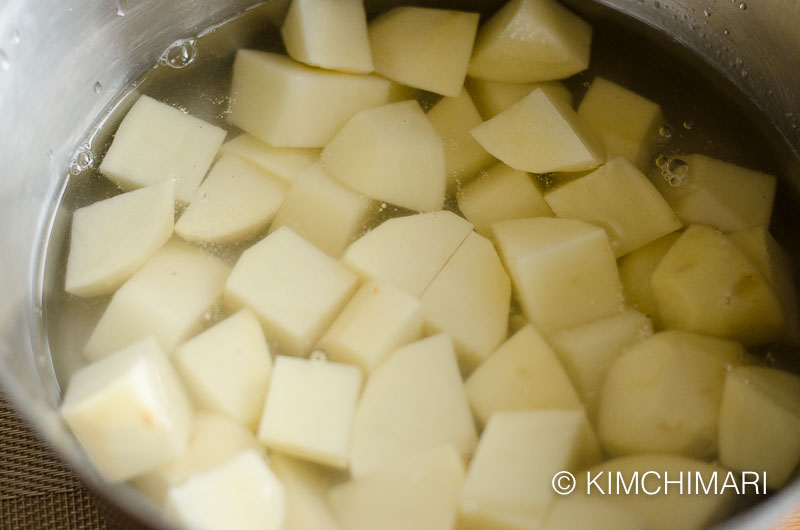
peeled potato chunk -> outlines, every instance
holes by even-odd
[[[373,70],[373,65],[367,31],[366,16],[362,0],[338,0],[334,3],[327,0],[292,0],[288,12],[281,28],[281,32],[288,55],[298,61],[317,67],[348,72],[368,73]]]
[[[197,530],[215,530],[223,528],[231,530],[282,530],[286,514],[286,490],[269,467],[263,456],[256,451],[246,450],[216,467],[192,477],[171,489],[168,494],[167,512],[185,527]]]
[[[262,447],[252,432],[241,424],[221,414],[197,410],[192,424],[188,447],[185,453],[155,470],[135,478],[132,484],[159,504],[164,504],[168,490],[195,474],[204,472],[217,466],[244,450],[262,451]]]
[[[323,166],[335,178],[348,187],[369,197],[406,208],[423,212],[442,209],[447,181],[445,155],[441,139],[416,101],[402,101],[363,111],[352,117],[326,146],[321,155]]]
[[[126,188],[137,188],[167,180],[175,180],[175,196],[178,201],[188,202],[205,175],[226,135],[224,130],[149,97],[141,96],[128,112],[116,132],[112,143],[99,168],[100,172],[116,183]]]
[[[173,355],[173,362],[194,401],[204,409],[219,412],[247,426],[255,426],[263,403],[272,369],[272,359],[257,317],[249,310],[245,309],[216,324],[177,348]]]
[[[217,243],[241,241],[256,234],[267,226],[284,200],[288,187],[284,181],[260,170],[234,155],[223,155],[211,170],[192,198],[188,206],[176,223],[175,232],[185,240]]]
[[[162,349],[154,338],[148,337],[79,370],[72,376],[61,407],[61,414],[72,431],[86,449],[101,475],[108,481],[121,482],[151,471],[182,455],[188,444],[193,413],[192,408],[179,379]]]
[[[477,435],[451,341],[447,335],[442,334],[427,338],[400,348],[374,370],[367,381],[355,415],[350,453],[350,472],[353,477],[358,478],[444,444],[454,444],[463,458],[470,455],[477,441]]]
[[[375,18],[369,25],[369,38],[376,72],[397,82],[455,98],[462,89],[478,25],[479,14],[458,11],[405,6],[395,8]]]
[[[387,220],[351,244],[342,258],[342,262],[363,277],[390,283],[414,296],[420,296],[472,230],[472,225],[464,219],[449,211],[439,211],[430,213],[406,216]]]
[[[761,225],[768,225],[771,217],[776,187],[776,177],[698,154],[671,158],[664,171],[652,175],[653,182],[684,224],[706,224],[727,232],[744,230]]]
[[[357,367],[333,362],[277,356],[258,431],[258,439],[271,449],[304,459],[342,469],[347,467],[353,417],[361,387],[362,375]]]
[[[653,150],[658,134],[658,125],[664,120],[660,106],[644,97],[617,84],[597,76],[593,81],[578,107],[577,114],[595,133],[603,146],[609,159],[620,157],[624,157],[641,170],[645,170],[651,163]]]
[[[578,219],[602,226],[608,234],[617,257],[622,256],[681,227],[681,223],[668,204],[644,174],[622,156],[609,161],[595,171],[567,183],[546,194],[545,199],[558,217]]]
[[[223,144],[220,149],[220,155],[230,154],[237,156],[257,167],[290,183],[294,180],[295,176],[312,164],[318,161],[322,149],[316,148],[274,147],[249,134],[244,133]]]
[[[540,217],[502,221],[492,224],[493,238],[508,271],[524,313],[541,332],[547,335],[559,330],[620,312],[623,306],[623,297],[614,254],[607,235],[601,228],[577,220]]]
[[[511,293],[510,281],[491,242],[481,235],[471,232],[421,296],[426,326],[429,332],[446,332],[452,337],[462,368],[469,372],[494,351],[506,337]]]
[[[574,172],[592,169],[605,162],[605,154],[602,146],[573,110],[563,102],[554,98],[542,89],[536,89],[518,102],[496,116],[472,129],[472,135],[485,150],[512,168],[535,173],[558,172]]]
[[[154,336],[167,354],[171,354],[178,345],[200,329],[206,315],[221,303],[224,286],[231,269],[218,258],[179,240],[173,239],[167,243],[154,255],[116,292],[89,338],[84,349],[84,356],[90,360],[96,360],[150,335]]]
[[[269,454],[269,464],[273,471],[285,488],[287,500],[287,510],[284,530],[341,530],[328,503],[328,493],[330,477],[326,475],[324,468],[286,456],[276,452]]]
[[[591,36],[592,30],[589,24],[554,0],[511,0],[483,25],[478,33],[467,73],[472,77],[497,81],[520,83],[554,80],[568,77],[587,68],[589,63]]]
[[[610,455],[656,452],[678,454],[707,460],[716,454],[717,426],[726,370],[745,362],[745,350],[736,342],[680,331],[664,331],[631,347],[611,365],[602,388],[597,423],[600,441]]]
[[[781,488],[789,479],[800,460],[800,377],[781,370],[755,366],[739,366],[726,375],[719,421],[719,457],[721,464],[735,471],[750,471],[766,475],[766,485],[771,489]]]
[[[329,491],[330,504],[343,528],[350,530],[373,530],[379,528],[383,530],[450,530],[454,527],[459,493],[465,476],[464,464],[458,451],[453,445],[445,445],[419,455],[415,455],[388,467],[336,486]]]
[[[578,529],[589,530],[593,529],[636,530],[644,530],[648,528],[643,518],[604,499],[593,498],[586,496],[573,495],[569,496],[559,497],[552,502],[540,530],[565,530]]]
[[[372,75],[361,75],[315,69],[294,61],[286,56],[260,51],[240,49],[237,53],[233,68],[229,119],[233,124],[275,147],[323,147],[353,115],[364,109],[385,104],[390,99],[391,81]]]
[[[495,160],[474,140],[469,131],[480,124],[482,120],[470,96],[463,88],[457,97],[444,97],[432,107],[427,116],[431,124],[440,136],[443,144],[446,162],[446,170],[449,188],[465,182],[472,178],[481,169],[492,164]]]
[[[275,216],[270,227],[270,233],[283,226],[287,226],[311,243],[334,258],[340,257],[350,243],[363,231],[371,213],[371,201],[345,187],[330,176],[319,163],[314,163],[297,176]]]
[[[282,227],[246,250],[241,256],[231,272],[225,287],[225,305],[232,310],[248,307],[258,316],[269,340],[279,346],[282,352],[294,355],[307,355],[356,289],[357,279],[355,274],[288,228]]]
[[[561,470],[577,470],[583,416],[581,412],[548,410],[544,411],[509,411],[494,413],[485,429],[469,467],[460,500],[459,528],[470,530],[488,529],[533,530],[539,528],[544,519],[549,505],[556,496],[552,483],[554,475]]]
[[[388,283],[371,281],[364,284],[356,293],[319,342],[319,347],[334,361],[359,365],[366,375],[373,370],[391,353],[399,347],[422,338],[423,326],[423,310],[422,303],[414,297]]]
[[[747,256],[723,234],[708,226],[694,225],[689,227],[673,245],[653,272],[651,282],[661,319],[665,326],[738,340],[748,347],[772,342],[779,338],[785,326],[785,319],[780,302],[769,282]]]
[[[467,88],[477,108],[484,120],[490,119],[513,105],[536,89],[541,87],[550,97],[563,101],[567,106],[572,107],[572,94],[564,85],[556,81],[536,83],[508,83],[475,78],[467,78]]]
[[[475,230],[482,235],[489,237],[491,233],[490,225],[497,221],[530,217],[553,216],[553,213],[529,174],[513,169],[502,163],[497,163],[460,189],[457,195],[459,209],[467,219],[475,225]]]
[[[94,296],[112,293],[144,264],[172,235],[174,215],[174,183],[170,180],[116,196],[76,210],[73,215],[69,255],[66,274],[65,291],[80,296]]]

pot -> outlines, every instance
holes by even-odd
[[[88,461],[57,415],[60,393],[42,323],[45,280],[43,258],[49,239],[61,236],[55,210],[67,184],[70,166],[87,162],[76,147],[86,143],[98,118],[147,70],[176,39],[189,37],[240,14],[257,3],[253,0],[195,0],[170,2],[168,8],[158,0],[120,0],[101,2],[74,0],[0,0],[0,230],[0,386],[17,408],[53,448],[95,490],[113,504],[153,527],[163,523],[147,502],[126,485],[106,485],[92,469]],[[714,83],[727,88],[745,112],[762,118],[755,120],[783,179],[784,200],[800,206],[800,129],[797,122],[800,111],[800,52],[795,35],[800,24],[800,6],[791,0],[732,0],[566,0],[569,5],[586,16],[637,22],[637,30],[671,48],[702,69]],[[795,482],[763,503],[726,524],[744,528],[764,528],[774,526],[800,504],[800,482]],[[501,4],[499,0],[437,0],[432,5],[490,12]],[[288,2],[275,0],[262,7],[263,16],[279,23]],[[389,0],[367,1],[370,10],[382,9],[395,2]]]

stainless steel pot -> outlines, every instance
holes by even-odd
[[[75,162],[75,148],[83,142],[98,116],[157,60],[170,43],[230,18],[257,3],[253,0],[173,0],[108,0],[101,2],[81,0],[0,0],[0,265],[0,383],[23,415],[93,488],[131,514],[150,524],[158,524],[158,515],[128,487],[103,485],[57,416],[58,390],[42,325],[43,254],[58,199],[65,185],[69,166]],[[571,0],[567,2],[580,11],[606,13],[608,9],[630,16],[692,51],[708,72],[737,88],[743,105],[766,116],[764,135],[774,150],[792,191],[800,191],[800,105],[800,48],[796,31],[800,24],[800,4],[790,0]],[[751,528],[769,528],[800,504],[800,482],[796,482],[766,502],[728,524]],[[498,6],[499,0],[443,0],[432,4],[470,9]],[[275,0],[264,12],[279,21],[286,1]],[[375,9],[397,2],[390,0],[367,1]]]

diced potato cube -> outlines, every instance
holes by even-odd
[[[121,482],[153,470],[183,454],[188,444],[193,413],[190,402],[173,368],[156,340],[148,337],[79,370],[72,376],[61,407],[61,414],[74,434],[86,449],[98,470],[105,479],[112,482]]]
[[[362,0],[338,0],[334,3],[327,0],[292,0],[288,12],[281,28],[281,32],[288,55],[296,60],[310,65],[328,69],[350,72],[367,73],[373,71],[373,65],[367,31],[366,16]]]
[[[558,217],[578,219],[601,226],[605,229],[617,256],[621,256],[682,227],[674,212],[645,175],[622,156],[609,161],[591,173],[567,183],[546,194],[545,199]]]
[[[416,101],[402,101],[361,111],[350,119],[324,148],[321,159],[326,170],[335,178],[348,187],[369,197],[418,211],[429,211],[442,209],[447,181],[444,150],[441,139]]]
[[[449,211],[434,212],[389,219],[351,244],[342,258],[343,263],[364,277],[390,283],[414,296],[420,296],[471,231],[473,226],[467,221]]]
[[[387,283],[375,282],[367,282],[359,289],[322,338],[319,344],[330,360],[358,365],[367,375],[373,370],[392,352],[402,346],[420,339],[423,331],[423,313],[422,304],[418,299]]]
[[[282,147],[323,147],[353,115],[364,109],[385,104],[390,96],[391,82],[378,76],[342,73],[311,68],[279,54],[241,49],[237,53],[233,68],[230,113],[230,122],[273,146]]]
[[[663,324],[668,327],[734,339],[748,346],[763,344],[776,340],[784,330],[785,320],[781,305],[771,285],[747,256],[723,234],[708,226],[694,225],[689,227],[673,245],[653,272],[651,283]]]
[[[234,267],[225,287],[225,305],[232,309],[248,307],[258,316],[269,340],[278,344],[279,352],[295,355],[308,354],[355,290],[357,285],[356,275],[329,256],[286,227],[282,227],[245,251]]]
[[[488,237],[491,233],[490,225],[497,221],[530,217],[552,216],[553,212],[534,183],[530,175],[524,172],[513,169],[502,163],[497,163],[461,189],[457,195],[459,209],[469,221],[473,223],[477,232]]]
[[[270,222],[286,196],[288,186],[284,181],[260,170],[235,155],[223,155],[213,167],[192,198],[188,206],[176,223],[175,228],[176,233],[186,240],[219,243],[240,241],[253,236],[264,229]]]
[[[480,169],[492,164],[494,160],[475,140],[469,132],[483,121],[468,93],[463,88],[457,97],[444,97],[433,106],[427,115],[431,124],[441,138],[444,148],[448,186],[453,187],[465,182],[475,175]]]
[[[800,345],[800,312],[798,308],[797,292],[792,271],[792,266],[790,257],[769,232],[766,226],[759,226],[745,231],[728,234],[728,238],[748,256],[771,284],[775,293],[779,298],[786,322],[782,340],[794,346]]]
[[[719,421],[719,456],[721,464],[733,470],[757,472],[759,476],[766,473],[766,485],[771,489],[781,488],[788,480],[800,461],[800,377],[777,369],[754,366],[739,366],[726,375]]]
[[[522,83],[552,80],[568,77],[587,68],[589,63],[591,36],[592,29],[590,25],[554,0],[511,0],[483,25],[478,33],[468,72],[471,77],[507,82]]]
[[[720,489],[728,471],[717,465],[676,455],[645,454],[628,456],[609,460],[578,475],[576,493],[590,491],[584,498],[599,498],[640,517],[645,523],[645,527],[652,530],[698,529],[707,528],[730,514],[741,501],[737,500],[734,488]],[[620,487],[611,491],[616,493],[601,496],[599,485],[604,493],[608,491],[607,476],[620,477]],[[621,483],[637,487],[626,494]],[[588,486],[589,477],[594,478],[600,475],[599,479],[592,485]],[[665,480],[682,481],[665,486]],[[703,493],[701,488],[709,488],[710,494]],[[716,479],[717,489],[712,486]]]
[[[167,511],[181,524],[194,530],[215,530],[223,528],[230,530],[282,530],[286,513],[286,496],[284,487],[270,469],[262,455],[255,451],[248,450],[212,469],[194,476],[171,489],[168,494]]]
[[[287,499],[287,510],[284,530],[341,530],[328,503],[328,493],[330,477],[325,475],[324,470],[315,465],[288,457],[279,453],[273,452],[269,457],[270,466],[277,477],[285,487]]]
[[[343,528],[350,530],[416,530],[420,529],[439,530],[451,530],[454,526],[460,489],[465,475],[464,465],[456,448],[451,445],[446,445],[415,456],[383,469],[334,487],[329,494],[330,503]]]
[[[66,272],[65,291],[80,296],[94,296],[112,293],[135,273],[172,235],[174,216],[174,183],[168,180],[141,189],[119,195],[76,210],[73,215],[70,243],[70,249]]]
[[[258,437],[268,448],[304,459],[338,468],[347,468],[354,413],[361,388],[362,374],[357,367],[333,362],[278,356],[275,365],[258,431]]]
[[[460,528],[475,530],[488,528],[523,530],[538,529],[555,494],[552,484],[553,477],[558,471],[578,469],[579,442],[583,416],[580,412],[547,410],[549,411],[514,411],[498,412],[492,416],[482,436],[468,470],[460,501]]]
[[[609,370],[602,388],[597,423],[600,440],[607,452],[613,455],[654,452],[670,453],[705,459],[713,457],[716,453],[717,425],[726,370],[745,361],[745,350],[736,342],[681,331],[666,331],[657,334],[633,346],[615,361]]]
[[[496,222],[492,226],[493,236],[513,283],[525,315],[544,335],[620,312],[623,307],[623,296],[613,251],[606,234],[601,228],[576,220],[541,217]]]
[[[226,135],[224,130],[147,96],[141,96],[127,113],[116,132],[112,143],[99,168],[100,172],[116,183],[126,188],[137,188],[167,180],[175,181],[175,197],[180,201],[188,202],[204,177]]]
[[[674,243],[681,236],[681,232],[674,232],[645,245],[621,258],[618,262],[619,273],[627,302],[634,308],[649,316],[656,328],[662,327],[656,299],[651,284],[652,274],[664,256]]]
[[[221,464],[238,453],[247,449],[261,451],[262,447],[252,432],[245,427],[223,415],[199,410],[193,420],[187,451],[180,456],[157,469],[134,479],[133,485],[159,504],[164,504],[169,488],[178,484],[195,474],[204,472]]]
[[[447,335],[436,335],[400,348],[373,371],[368,380],[356,412],[350,454],[350,470],[353,477],[357,478],[391,465],[413,455],[420,454],[444,444],[454,444],[463,457],[470,455],[477,441],[477,435],[451,341]]]
[[[205,316],[221,302],[224,286],[231,269],[216,257],[186,243],[174,239],[168,242],[135,273],[115,294],[89,338],[84,350],[85,357],[90,360],[96,360],[150,335],[156,338],[165,352],[169,355],[182,342],[199,330],[205,320]]]
[[[761,225],[769,226],[777,181],[773,176],[702,155],[694,154],[671,159],[665,176],[660,172],[652,176],[653,182],[684,224],[706,224],[726,232],[743,230]]]
[[[292,182],[297,174],[318,160],[322,149],[316,148],[274,147],[249,134],[244,133],[223,144],[220,149],[220,154],[230,154],[238,156],[253,165],[288,182]]]
[[[470,372],[501,344],[507,334],[511,288],[510,281],[490,240],[471,232],[422,295],[421,300],[423,304],[426,328],[429,333],[445,332],[449,334],[454,342],[461,366],[466,372]]]
[[[629,530],[644,530],[648,528],[643,518],[602,498],[575,495],[557,498],[552,502],[540,530],[600,529]]]
[[[296,177],[273,221],[269,232],[273,232],[282,226],[287,226],[304,238],[334,258],[340,257],[347,247],[364,229],[370,214],[371,201],[345,187],[330,176],[319,163],[315,163],[304,170]]]
[[[572,94],[564,85],[556,81],[536,83],[508,83],[475,78],[469,78],[466,83],[468,90],[474,101],[477,108],[484,120],[488,120],[513,105],[536,89],[541,88],[552,98],[562,100],[566,106],[572,107]]]
[[[537,173],[581,171],[594,168],[605,162],[605,154],[600,143],[572,109],[561,101],[553,98],[541,89],[537,89],[504,111],[473,129],[471,133],[481,146],[492,155],[515,169]]]
[[[178,347],[173,355],[173,362],[195,403],[205,409],[221,413],[245,425],[254,427],[258,419],[267,389],[272,368],[272,359],[258,320],[250,310],[245,309],[217,324]]]
[[[626,349],[652,335],[652,326],[650,320],[645,315],[633,310],[627,310],[622,313],[563,330],[551,336],[550,341],[585,406],[587,414],[593,422],[596,418],[602,384],[611,365]]]
[[[479,20],[479,14],[457,11],[406,6],[395,8],[372,20],[369,25],[369,38],[376,72],[400,83],[448,96],[458,96],[465,79]]]
[[[620,157],[624,157],[641,170],[646,170],[652,161],[652,154],[658,134],[658,126],[664,119],[659,105],[636,93],[601,77],[596,77],[593,81],[578,107],[577,114],[594,132],[603,146],[609,159]]]

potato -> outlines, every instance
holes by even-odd
[[[245,251],[235,265],[225,286],[225,304],[231,311],[249,307],[258,317],[269,339],[281,348],[281,352],[296,355],[307,355],[357,288],[357,278],[355,274],[288,228],[282,227]]]
[[[331,488],[329,495],[330,504],[343,528],[350,530],[416,530],[420,529],[441,530],[451,530],[455,522],[459,492],[465,476],[464,465],[455,446],[445,445],[406,459],[388,467]]]
[[[178,347],[173,354],[173,362],[194,402],[204,409],[221,413],[249,427],[255,427],[261,410],[272,370],[272,358],[257,317],[249,310],[245,309],[216,324]]]
[[[194,476],[174,487],[168,492],[167,512],[183,525],[198,530],[210,530],[219,528],[278,530],[282,529],[286,513],[286,496],[284,487],[270,469],[262,455],[255,451],[247,450],[214,468]]]
[[[475,233],[470,233],[421,296],[427,333],[447,332],[453,339],[462,369],[469,373],[506,339],[511,289],[510,281],[492,244],[489,240]]]
[[[368,197],[410,209],[424,212],[442,209],[447,179],[444,150],[441,139],[416,101],[402,101],[363,111],[352,117],[323,149],[321,160],[326,170],[344,185]]]
[[[187,450],[193,413],[191,405],[179,379],[162,349],[154,338],[148,337],[79,370],[72,376],[61,406],[62,417],[86,450],[101,475],[110,482],[121,482],[153,470],[182,455]]]
[[[472,224],[449,211],[439,211],[423,214],[405,216],[387,220],[351,244],[342,258],[342,262],[365,278],[390,283],[414,296],[420,296],[472,230]]]
[[[321,147],[327,144],[344,124],[359,111],[388,103],[391,93],[391,84],[388,80],[372,75],[352,74],[315,69],[274,53],[240,49],[234,62],[229,119],[232,124],[275,147]]]
[[[241,241],[253,236],[267,227],[286,196],[288,186],[284,181],[260,170],[234,155],[223,155],[213,167],[194,195],[175,225],[175,232],[185,240],[214,243],[221,243]]]
[[[470,455],[477,441],[477,435],[451,341],[447,335],[436,335],[400,348],[375,369],[368,379],[356,412],[350,450],[350,472],[355,479],[395,464],[414,455],[418,455],[446,444],[454,444],[463,458]]]
[[[640,95],[617,84],[598,76],[593,81],[578,107],[577,114],[594,132],[603,146],[609,159],[624,157],[643,172],[652,164],[652,155],[658,135],[658,126],[664,119],[659,105]]]
[[[782,334],[785,324],[785,317],[779,300],[770,284],[749,258],[723,234],[708,226],[694,225],[689,227],[671,247],[653,272],[651,282],[661,320],[666,327],[680,329],[738,340],[748,347],[773,342]]]
[[[362,375],[357,367],[332,362],[277,356],[258,431],[258,439],[271,449],[314,462],[342,469],[347,467],[352,425],[356,404],[361,388]]]
[[[319,163],[314,163],[301,172],[296,178],[276,214],[270,227],[270,233],[283,226],[287,226],[311,243],[332,257],[339,258],[348,246],[365,228],[371,213],[371,201],[345,187],[331,177]]]
[[[602,388],[597,423],[599,439],[608,453],[615,456],[637,453],[669,453],[704,459],[713,458],[716,453],[718,419],[726,370],[745,362],[745,350],[735,342],[682,331],[664,331],[631,347],[611,365]]]
[[[621,157],[609,161],[595,171],[567,183],[546,194],[545,200],[558,217],[578,219],[601,226],[608,234],[617,257],[622,256],[680,228],[681,223],[667,203],[647,178],[625,158]]]
[[[375,18],[369,25],[369,38],[376,72],[397,82],[455,98],[462,89],[478,25],[479,14],[458,11],[405,6],[395,8]]]
[[[321,149],[311,148],[274,147],[249,134],[244,133],[223,144],[220,149],[220,155],[231,154],[239,157],[251,164],[290,183],[294,180],[295,176],[312,164],[318,161]]]
[[[85,345],[84,356],[90,360],[97,360],[132,343],[152,335],[157,339],[165,353],[170,355],[178,345],[197,332],[206,320],[206,315],[219,306],[230,268],[218,258],[179,240],[173,239],[166,244],[141,267],[114,295]]]
[[[269,457],[269,465],[286,490],[287,504],[287,510],[284,530],[341,530],[328,503],[328,493],[330,477],[326,474],[324,468],[274,452]]]
[[[572,94],[564,85],[556,81],[536,83],[508,83],[475,78],[467,78],[466,86],[477,108],[484,120],[488,120],[513,105],[536,89],[541,88],[552,98],[562,100],[567,106],[572,107]]]
[[[288,12],[281,28],[281,32],[288,55],[298,61],[317,67],[348,72],[367,73],[374,71],[367,32],[366,14],[362,0],[339,0],[332,2],[325,0],[292,0]]]
[[[541,529],[548,530],[590,529],[588,528],[623,530],[644,530],[648,528],[643,518],[602,498],[593,498],[586,496],[573,495],[556,498],[550,505]]]
[[[733,470],[757,472],[760,476],[765,472],[767,488],[778,489],[787,482],[800,461],[800,377],[778,369],[755,366],[739,366],[726,374],[719,421],[719,457],[721,464]]]
[[[224,130],[147,96],[141,96],[126,114],[115,135],[111,145],[99,167],[100,172],[114,182],[126,189],[143,187],[166,180],[175,180],[175,196],[178,201],[188,202],[202,180],[226,134]]]
[[[490,225],[497,221],[530,217],[552,216],[553,212],[545,201],[542,194],[534,183],[531,176],[524,172],[515,170],[502,163],[497,163],[460,189],[457,195],[459,209],[467,219],[475,225],[475,231],[489,238],[491,234]]]
[[[535,173],[558,172],[575,172],[595,168],[607,160],[602,146],[573,110],[561,101],[539,88],[496,116],[472,129],[472,135],[485,150],[512,168]]]
[[[168,180],[141,189],[119,195],[76,210],[73,216],[65,283],[65,291],[80,296],[94,296],[112,293],[135,273],[172,235],[174,216],[174,182]]]
[[[553,80],[568,77],[587,68],[589,63],[591,36],[591,26],[554,0],[510,0],[490,19],[482,26],[477,36],[472,58],[467,73],[472,77],[496,81],[522,83]]]

